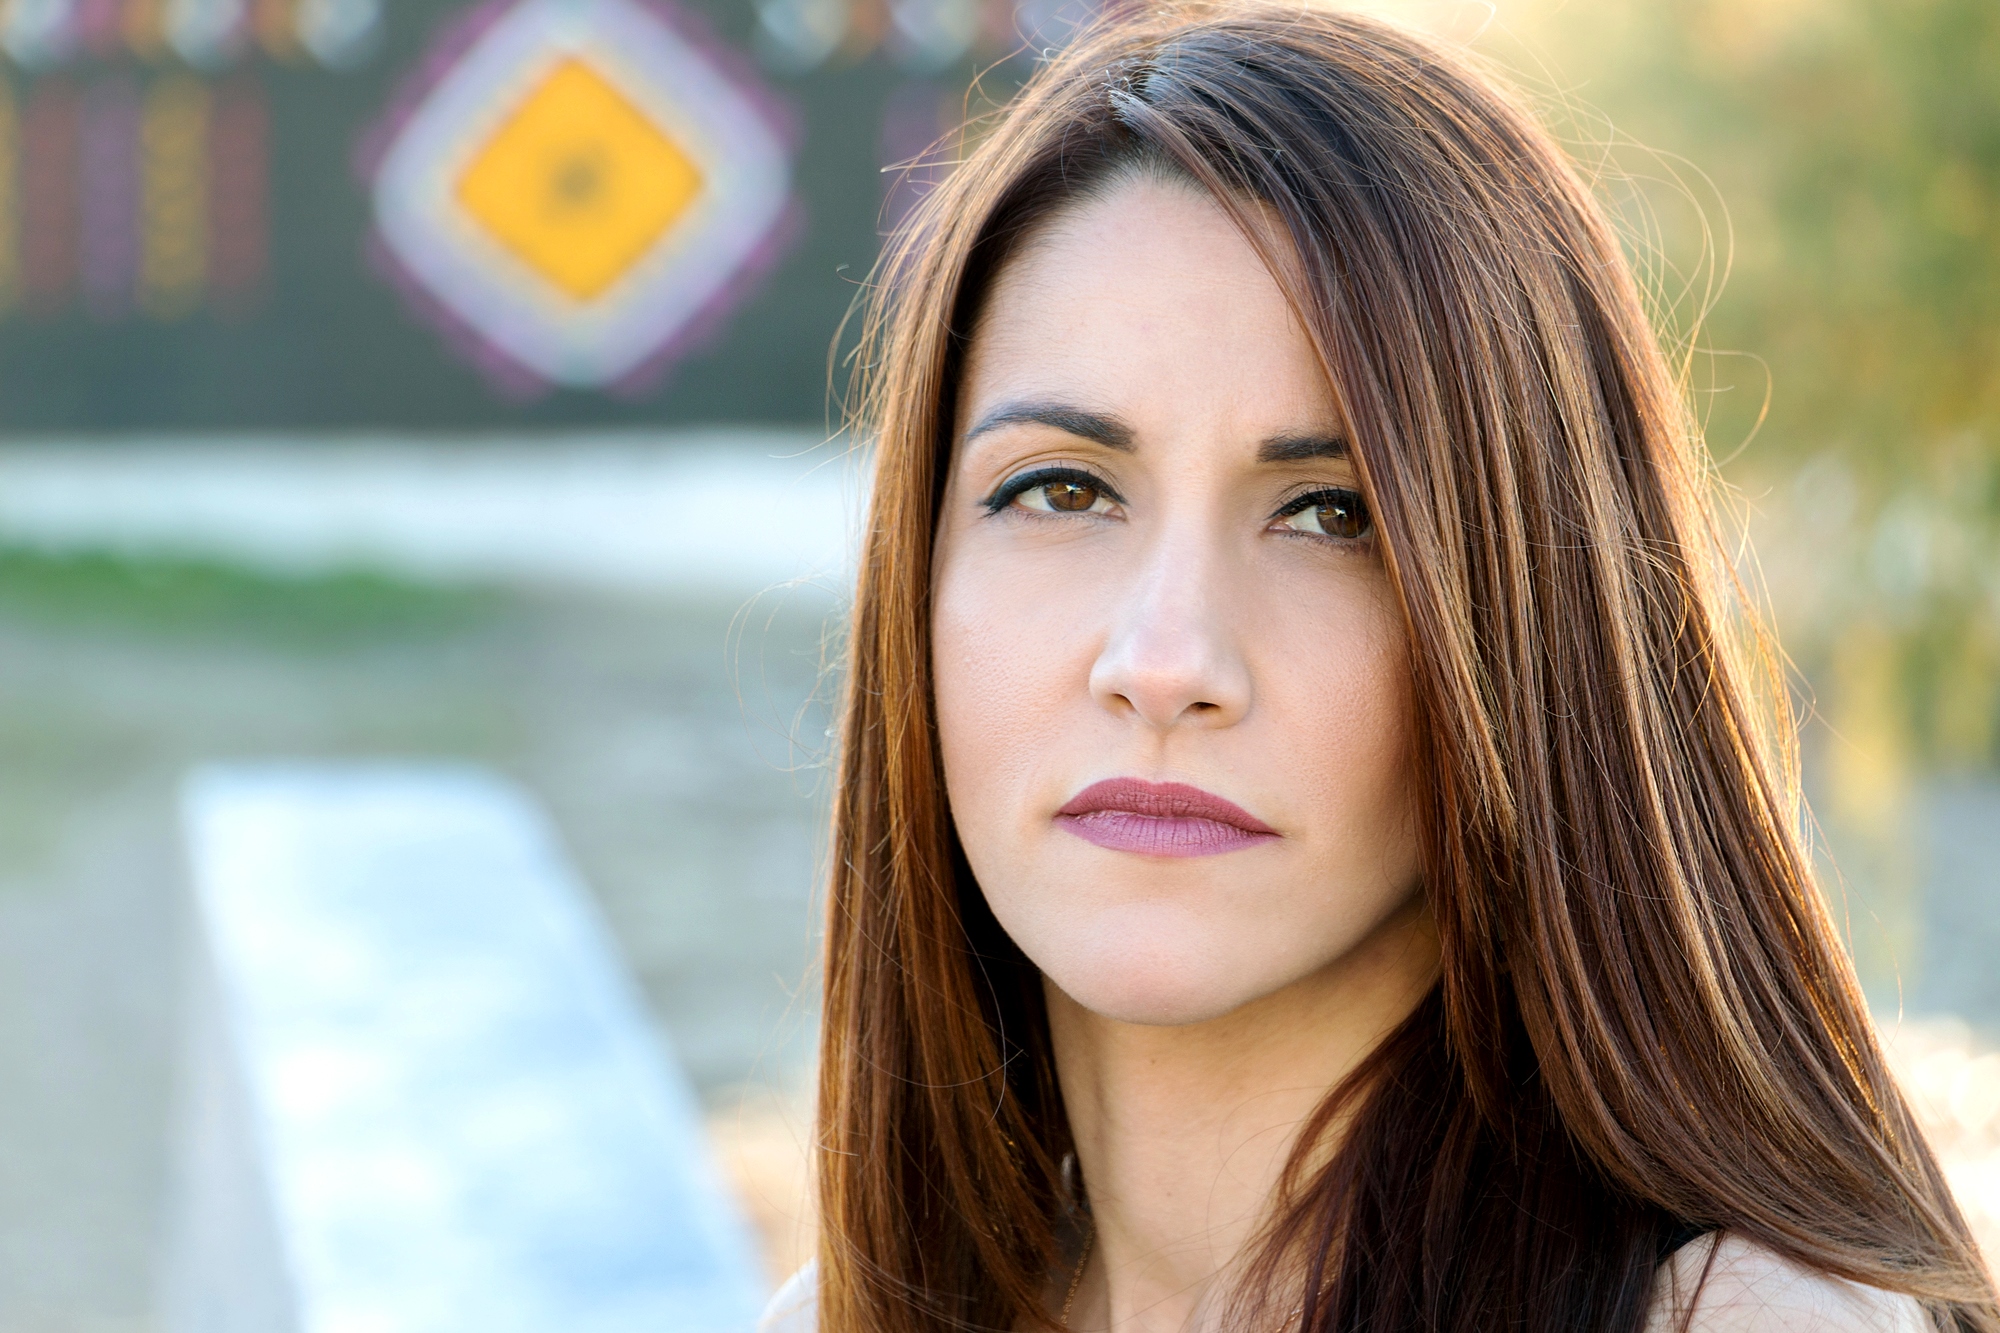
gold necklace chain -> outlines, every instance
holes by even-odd
[[[1095,1231],[1094,1221],[1087,1235],[1085,1243],[1070,1280],[1061,1310],[1060,1321],[1062,1328],[1068,1333],[1073,1305],[1086,1267],[1094,1245]]]

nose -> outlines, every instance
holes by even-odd
[[[1090,674],[1091,696],[1103,707],[1163,732],[1179,726],[1220,727],[1243,718],[1251,703],[1252,680],[1229,616],[1235,603],[1219,553],[1175,546],[1163,548],[1146,564],[1108,633]]]

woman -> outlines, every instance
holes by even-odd
[[[1892,1080],[1800,845],[1788,750],[1762,722],[1756,686],[1781,699],[1771,661],[1731,646],[1743,616],[1707,520],[1700,442],[1605,219],[1547,136],[1488,77],[1414,37],[1358,17],[1285,7],[1123,17],[1049,64],[891,246],[865,342],[861,423],[879,441],[872,515],[853,620],[827,936],[819,1148],[821,1258],[779,1298],[775,1322],[839,1333],[950,1330],[2000,1329],[1991,1281]]]

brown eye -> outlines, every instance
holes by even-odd
[[[1317,518],[1322,531],[1330,535],[1348,539],[1358,539],[1366,533],[1370,525],[1366,507],[1358,495],[1346,494],[1340,498],[1316,507]]]
[[[1101,493],[1097,488],[1080,482],[1064,480],[1047,483],[1042,489],[1049,508],[1061,512],[1086,512],[1096,505]]]
[[[1012,508],[1048,514],[1110,516],[1123,501],[1109,483],[1082,469],[1069,467],[1035,469],[1012,478],[983,503],[991,514]]]
[[[1372,520],[1365,502],[1357,491],[1336,489],[1319,492],[1303,498],[1292,510],[1281,517],[1282,524],[1295,530],[1347,541],[1356,541],[1366,537],[1372,529]]]

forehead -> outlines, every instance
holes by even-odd
[[[1136,177],[1056,217],[1003,267],[987,297],[969,351],[960,403],[959,431],[986,407],[1013,396],[1057,397],[1128,416],[1140,435],[1173,426],[1267,433],[1336,426],[1335,400],[1310,341],[1274,275],[1223,207],[1191,185]]]

